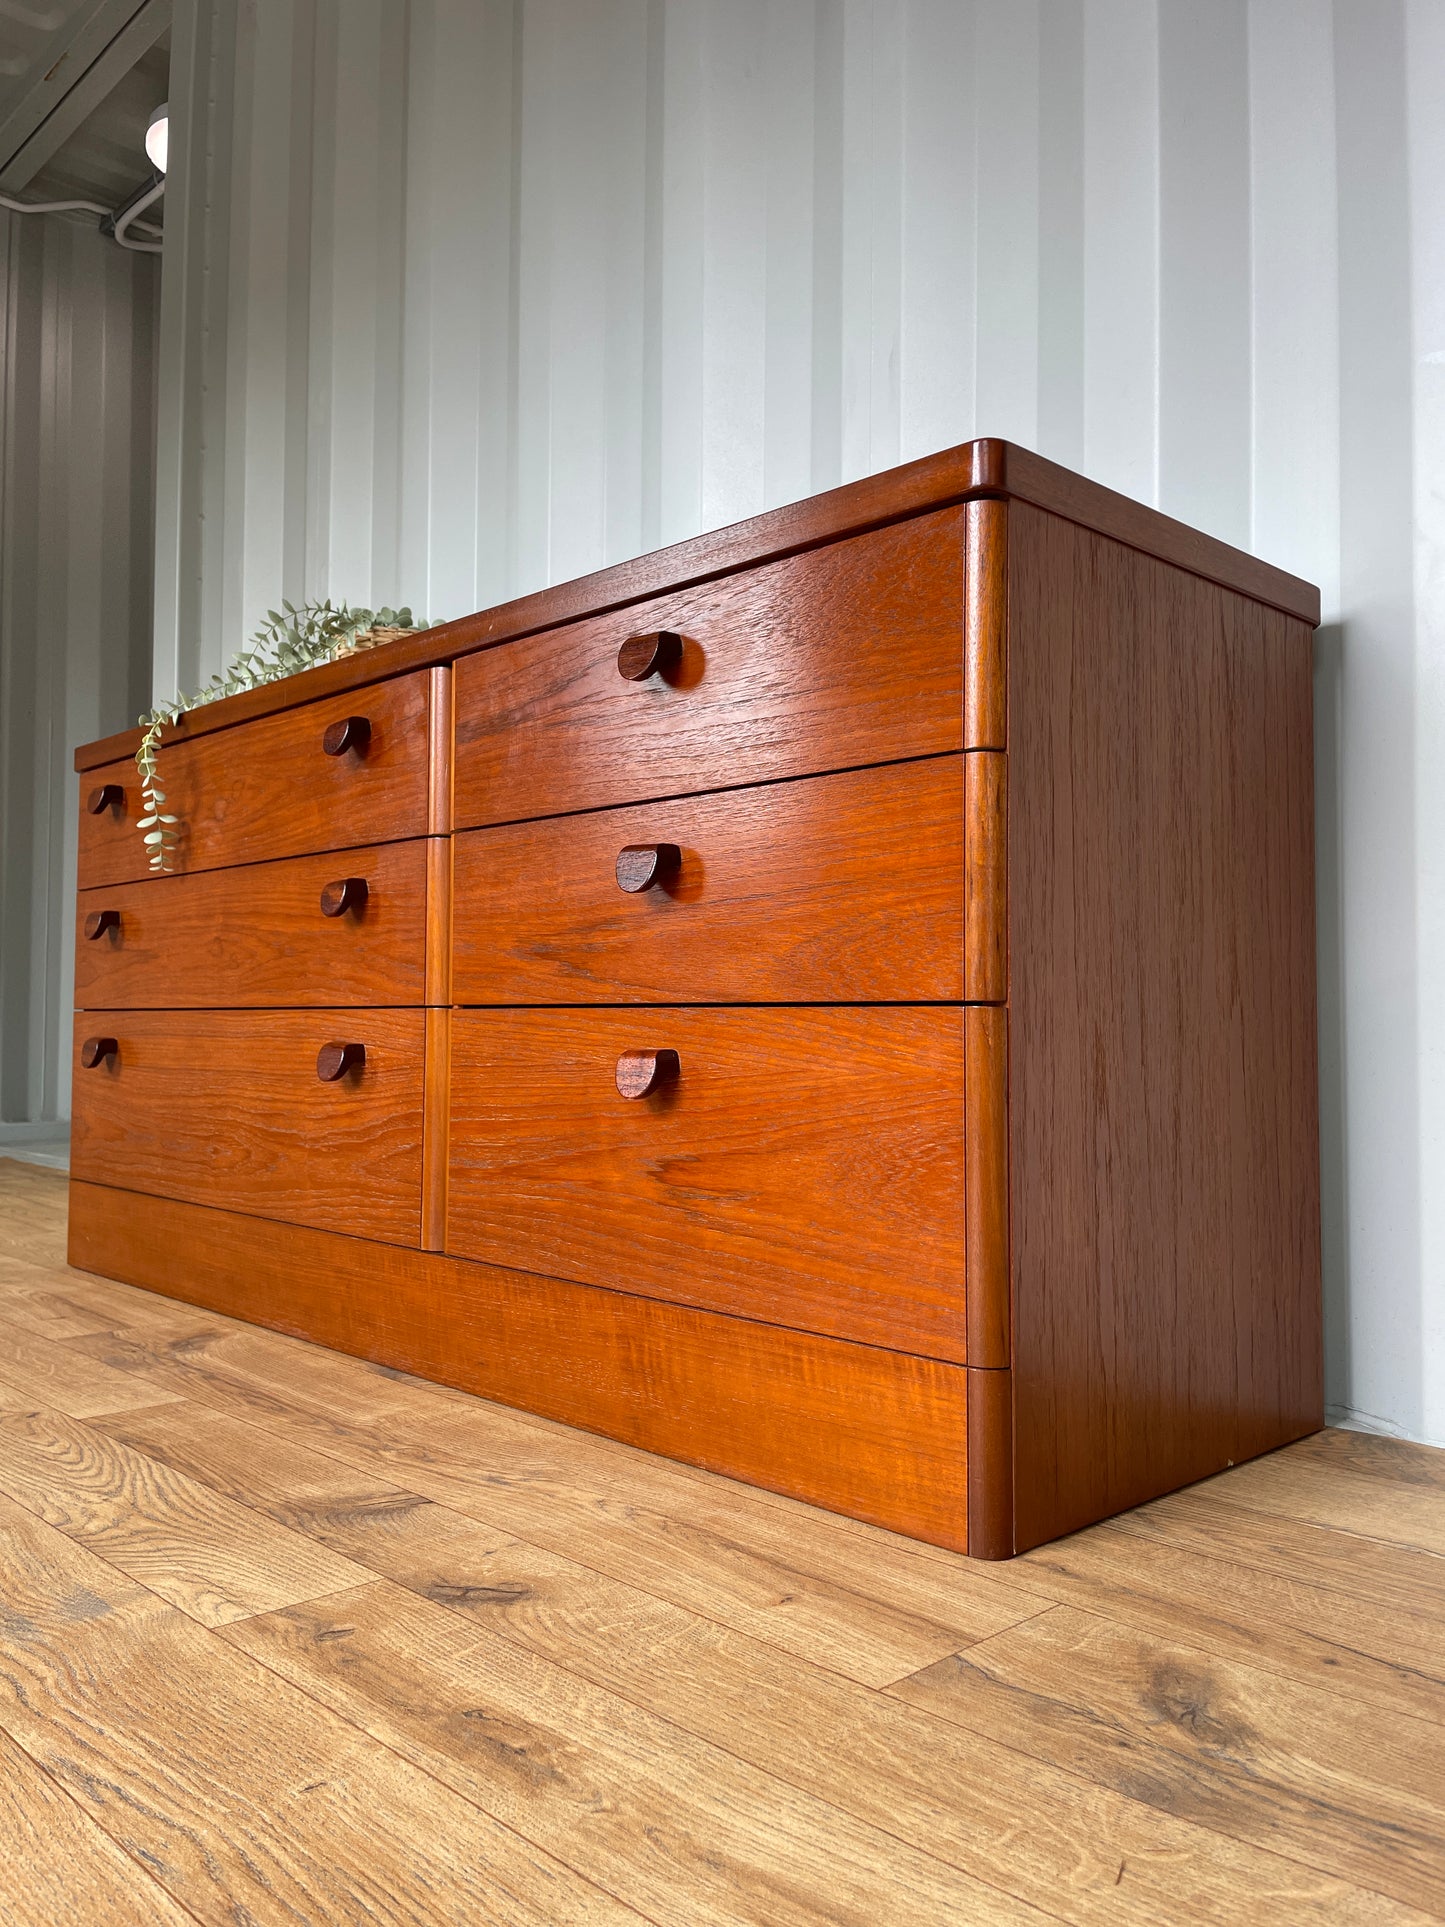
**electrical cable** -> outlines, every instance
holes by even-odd
[[[80,199],[38,203],[21,201],[0,192],[0,207],[19,213],[46,213],[89,212],[101,217],[101,223],[121,246],[132,251],[161,252],[160,240],[145,242],[125,238],[127,230],[134,224],[140,233],[159,237],[160,231],[151,223],[137,222],[137,216],[164,192],[164,180],[162,176],[127,207],[116,212],[100,204]]]
[[[157,200],[165,192],[165,176],[157,174],[151,184],[115,215],[109,223],[110,231],[119,245],[132,251],[162,253],[162,243],[127,239],[127,230],[140,214]]]

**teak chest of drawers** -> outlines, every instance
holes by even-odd
[[[73,1263],[588,1428],[977,1556],[1003,1557],[1296,1438],[1322,1424],[1312,839],[1311,633],[1319,603],[1311,587],[1009,445],[985,440],[193,713],[160,751],[164,784],[183,829],[172,876],[146,874],[131,734],[83,749],[71,1243]]]

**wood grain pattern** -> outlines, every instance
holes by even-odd
[[[627,1295],[293,1227],[282,1246],[271,1226],[256,1218],[128,1193],[81,1180],[71,1185],[71,1262],[510,1404],[961,1551],[966,1546],[964,1374],[956,1368],[907,1354],[854,1345]]]
[[[422,1160],[422,1217],[421,1244],[425,1250],[440,1251],[445,1243],[451,1102],[450,1081],[451,1055],[451,1010],[437,1007],[426,1011],[424,1044],[425,1054],[423,1087],[424,1099]]]
[[[454,997],[460,1004],[790,1002],[957,1000],[963,992],[963,759],[958,755],[661,803],[463,833],[456,838]],[[619,889],[613,869],[621,848],[664,841],[681,846],[681,869],[670,883],[630,895]]]
[[[87,1546],[202,1624],[213,1626],[357,1584],[365,1575],[360,1568],[83,1422],[43,1409],[0,1414],[0,1490],[68,1537]]]
[[[448,836],[453,828],[453,674],[449,665],[435,664],[427,672],[429,715],[428,748],[427,831],[430,836]]]
[[[646,626],[679,629],[686,637],[682,666],[673,679],[631,683],[617,673],[617,646],[642,616],[600,616],[465,658],[456,667],[455,819],[459,828],[533,818],[960,749],[963,625],[961,516],[948,511],[742,573],[647,606]]]
[[[432,1006],[446,1006],[452,1002],[453,907],[454,840],[450,837],[431,837],[426,843],[425,918],[425,1002]]]
[[[1010,1559],[1015,1552],[1015,1464],[1013,1376],[1010,1368],[970,1366],[968,1372],[969,1551],[972,1557],[991,1560]]]
[[[964,1012],[965,1048],[964,1158],[968,1352],[969,1364],[985,1368],[1008,1367],[1012,1356],[1011,1334],[1008,1151],[1008,1021],[1006,1009],[991,1005],[973,1005]]]
[[[1062,1605],[892,1689],[912,1703],[1121,1789],[1141,1799],[1435,1914],[1445,1903],[1445,1725],[1374,1713],[1372,1709],[1182,1645],[1150,1638]]]
[[[594,1860],[613,1855],[619,1898],[683,1921],[722,1905],[730,1868],[764,1869],[763,1851],[749,1829],[748,1781],[726,1765],[708,1779],[729,1853],[693,1873],[692,1736],[784,1786],[767,1819],[797,1821],[799,1874],[779,1901],[765,1882],[742,1888],[753,1915],[797,1905],[845,1919],[852,1859],[837,1890],[810,1852],[811,1822],[788,1788],[839,1811],[846,1843],[864,1827],[1058,1919],[1081,1922],[1418,1923],[1438,1911],[1441,1559],[1398,1543],[1397,1501],[1439,1501],[1438,1456],[1403,1450],[1392,1476],[1390,1443],[1310,1442],[999,1568],[977,1564],[597,1439],[103,1281],[57,1275],[109,1328],[70,1339],[79,1355],[164,1382],[172,1403],[92,1421],[88,1428],[404,1586],[417,1604],[365,1586],[255,1625],[277,1672],[308,1681],[306,1700],[278,1676],[242,1697],[204,1670],[209,1631],[190,1623],[157,1660],[143,1594],[97,1561],[100,1587],[73,1565],[41,1592],[20,1580],[45,1536],[11,1547],[9,1502],[0,1500],[0,1675],[27,1682],[0,1705],[34,1722],[86,1807],[206,1918],[330,1918],[339,1876],[298,1896],[291,1870],[318,1857],[316,1760],[344,1703],[359,1756],[327,1763],[363,1814],[380,1786],[371,1757],[405,1754],[489,1799],[513,1797],[523,1825],[547,1825],[557,1787],[606,1787],[607,1801],[573,1830]],[[48,1173],[0,1170],[0,1232],[49,1241],[64,1204]],[[671,1879],[628,1857],[648,1815],[677,1850]],[[360,1864],[384,1889],[398,1832],[389,1804]],[[1291,1494],[1316,1512],[1328,1504],[1332,1470],[1346,1481],[1345,1530],[1293,1516]],[[423,1838],[400,1901],[366,1894],[379,1917],[402,1919],[441,1827]],[[36,1651],[63,1654],[63,1726],[37,1682]],[[657,1760],[674,1767],[682,1798],[674,1820],[656,1806]],[[865,1917],[891,1920],[910,1887],[870,1894]],[[310,1753],[292,1754],[292,1709],[310,1702]],[[938,1709],[900,1685],[923,1666]],[[540,1757],[553,1771],[535,1798],[523,1775]],[[248,1868],[276,1864],[280,1885],[245,1884]],[[24,1878],[7,1891],[8,1910],[26,1919]],[[230,1751],[213,1781],[218,1730]],[[1302,1475],[1261,1484],[1274,1465]]]
[[[303,1373],[275,1354],[294,1343],[262,1333],[273,1355],[239,1354],[227,1340],[162,1357],[151,1344],[133,1354],[189,1389],[188,1401],[102,1421],[107,1433],[323,1542],[408,1587],[431,1574],[461,1600],[476,1567],[521,1538],[555,1579],[605,1576],[798,1660],[876,1688],[1046,1609],[1049,1596],[998,1583],[994,1569],[947,1560],[909,1541],[601,1440],[471,1401],[391,1407],[363,1421],[320,1410]],[[492,1603],[525,1615],[525,1599],[502,1592]]]
[[[323,1921],[342,1927],[439,1927],[613,1927],[640,1917],[580,1875],[528,1846],[455,1793],[364,1739],[356,1727],[10,1502],[0,1502],[5,1558],[0,1567],[0,1600],[21,1635],[0,1647],[0,1727],[205,1927]]]
[[[1048,1917],[706,1741],[415,1594],[376,1580],[358,1591],[230,1628],[227,1638],[545,1851],[583,1860],[608,1890],[625,1893],[652,1919],[673,1918],[679,1884],[688,1892],[687,1920],[720,1927],[761,1918],[784,1927],[820,1927],[825,1919],[1044,1923]],[[808,1897],[826,1885],[831,1897],[826,1914]]]
[[[0,1403],[22,1411],[39,1402],[65,1414],[80,1418],[162,1402],[172,1396],[163,1389],[75,1353],[61,1343],[0,1323]]]
[[[290,705],[352,689],[609,609],[619,610],[726,574],[973,498],[1010,498],[1048,510],[1315,625],[1319,622],[1319,592],[1313,585],[1016,446],[996,439],[978,439],[875,475],[459,620],[196,710],[177,725],[176,737],[207,733]],[[131,729],[76,751],[76,769],[91,769],[134,755],[140,732]],[[640,609],[620,625],[624,634],[647,625]]]
[[[424,1000],[429,852],[445,843],[414,840],[356,850],[105,886],[79,892],[80,911],[102,906],[118,909],[121,928],[93,942],[77,940],[75,996],[78,1008],[244,1008],[414,1004]],[[328,883],[354,875],[368,885],[364,907],[332,917],[322,915],[319,896]]]
[[[1318,1428],[1322,1415],[1312,822],[1311,644],[1307,627],[1017,503],[1010,508],[1009,780],[1010,1088],[1017,1544],[1030,1546]]]
[[[1027,1554],[1011,1570],[1039,1585],[1059,1602],[1108,1618],[1161,1641],[1188,1645],[1220,1659],[1259,1668],[1344,1700],[1445,1725],[1445,1617],[1427,1585],[1408,1594],[1408,1604],[1387,1606],[1239,1558],[1252,1536],[1247,1531],[1206,1551],[1172,1544],[1135,1530],[1138,1513]],[[173,1405],[157,1409],[156,1418],[179,1409]],[[132,1414],[100,1422],[126,1424]]]
[[[1002,1003],[1008,996],[1008,853],[1007,836],[1008,760],[1001,752],[971,750],[964,759],[964,996],[969,1002]]]
[[[360,1235],[414,1244],[420,1240],[423,1114],[424,1014],[419,1010],[345,1012],[343,1027],[366,1045],[366,1068],[330,1084],[317,1081],[317,1050],[339,1035],[336,1019],[323,1012],[118,1012],[105,1015],[120,1047],[102,1070],[75,1073],[71,1173],[196,1202],[221,1204],[292,1223],[342,1226]],[[83,1013],[76,1031],[96,1020]]]
[[[960,1362],[965,1356],[962,1120],[963,1020],[959,1009],[873,1008],[818,1010],[459,1011],[454,1017],[447,1249],[462,1257],[635,1292]],[[666,1047],[680,1053],[676,1083],[643,1101],[618,1101],[613,1070],[623,1050]]]
[[[177,874],[425,835],[428,827],[431,687],[426,672],[374,685],[361,697],[350,693],[275,711],[245,726],[244,736],[167,734],[159,750],[158,771],[170,811],[179,818],[172,868]],[[101,772],[125,787],[125,809],[80,817],[78,874],[81,888],[150,878],[147,850],[134,824],[141,813],[138,779],[133,764],[119,763]],[[363,710],[372,728],[365,753],[325,754],[321,742],[331,723]]]
[[[964,748],[1006,750],[1007,746],[1007,646],[1008,642],[1007,557],[1008,507],[1003,500],[970,501],[965,511],[965,586]]]
[[[128,1857],[8,1735],[0,1731],[0,1877],[4,1883],[7,1927],[55,1927],[62,1922],[86,1922],[88,1927],[192,1927],[193,1916],[183,1911],[133,1858]]]

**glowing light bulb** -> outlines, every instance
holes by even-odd
[[[168,147],[168,103],[163,103],[151,114],[145,137],[145,150],[153,166],[163,175],[167,169]]]

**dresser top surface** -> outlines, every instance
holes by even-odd
[[[531,633],[613,610],[905,518],[971,500],[994,498],[1028,503],[1316,625],[1319,620],[1319,594],[1315,586],[1014,444],[983,437],[575,579],[196,709],[167,732],[169,742],[209,733],[253,718],[436,664]],[[141,732],[134,728],[76,749],[75,769],[87,771],[136,753]]]

